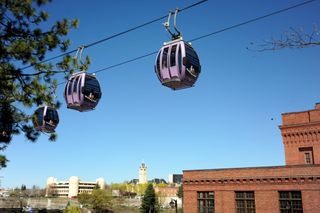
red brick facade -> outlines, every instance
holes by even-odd
[[[286,113],[282,114],[282,123],[283,123],[280,127],[284,145],[285,149],[286,165],[297,165],[306,163],[305,154],[306,152],[310,153],[311,164],[320,164],[320,104],[316,104],[316,109],[300,112]]]
[[[198,213],[199,200],[198,197],[200,192],[214,192],[214,213],[237,213],[236,206],[236,193],[247,192],[252,192],[254,195],[254,207],[256,213],[280,213],[280,193],[284,192],[289,193],[301,192],[301,198],[302,208],[304,213],[320,213],[320,105],[316,105],[316,109],[302,112],[286,113],[282,115],[283,123],[280,127],[285,148],[286,166],[261,167],[205,170],[187,170],[183,172],[183,183],[184,195],[183,204],[185,213]],[[294,212],[292,203],[286,207],[289,213]]]

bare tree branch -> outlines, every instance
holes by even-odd
[[[320,32],[317,26],[318,25],[314,25],[311,32],[307,32],[302,29],[297,30],[297,29],[291,27],[281,35],[279,39],[276,39],[272,38],[269,40],[262,41],[264,42],[260,44],[256,44],[252,42],[250,43],[250,47],[247,47],[248,50],[258,51],[258,52],[274,50],[278,50],[287,48],[298,49],[317,46],[320,46]]]

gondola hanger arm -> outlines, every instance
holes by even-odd
[[[173,41],[174,40],[182,38],[182,34],[178,29],[176,25],[176,20],[177,15],[180,10],[180,9],[177,8],[173,13],[173,11],[169,11],[169,13],[168,17],[167,22],[163,23],[164,26],[170,35],[171,35]],[[170,24],[171,16],[174,15],[174,28],[176,32],[177,33],[173,33],[170,29]]]

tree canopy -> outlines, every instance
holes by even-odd
[[[112,197],[110,192],[105,190],[99,189],[94,189],[91,194],[83,193],[78,195],[78,200],[81,204],[90,209],[92,209],[99,212],[99,211],[103,211],[110,210],[112,207]]]
[[[35,142],[40,134],[31,124],[32,112],[35,108],[42,105],[46,105],[59,108],[60,104],[55,98],[54,92],[58,84],[56,74],[61,73],[67,77],[78,69],[85,70],[90,62],[88,56],[85,62],[80,64],[69,55],[72,51],[67,52],[71,41],[66,37],[70,29],[76,28],[78,24],[78,20],[71,20],[63,19],[54,23],[52,26],[47,26],[46,22],[50,15],[41,8],[51,0],[0,0],[0,89],[0,151],[3,151],[12,140],[12,136],[23,133],[29,141]],[[63,54],[60,61],[53,63],[48,60],[48,56],[52,51],[59,52]],[[8,160],[4,155],[0,155],[0,168],[5,167]],[[57,135],[52,133],[48,139],[54,141]]]
[[[148,184],[147,188],[146,189],[142,200],[141,207],[141,211],[144,213],[153,213],[157,212],[158,206],[155,191],[152,184]]]
[[[176,195],[178,195],[176,196],[182,199],[183,197],[183,184],[181,184],[178,189],[178,191]]]

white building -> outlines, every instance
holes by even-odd
[[[69,181],[57,181],[57,179],[53,177],[49,177],[47,180],[46,189],[46,196],[48,196],[53,195],[51,196],[65,197],[72,198],[77,197],[78,194],[83,193],[91,193],[94,188],[98,185],[100,189],[105,189],[105,181],[103,178],[99,178],[94,182],[85,182],[80,180],[79,177],[73,176],[71,177],[70,177]]]
[[[139,168],[139,182],[137,183],[142,184],[144,184],[148,182],[147,175],[147,168],[145,164],[146,163],[142,163],[140,167]]]

